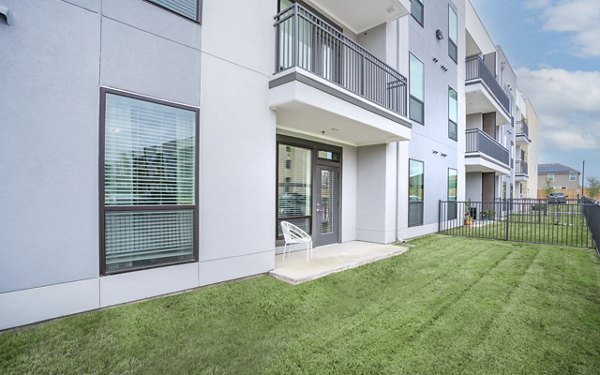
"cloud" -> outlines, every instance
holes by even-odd
[[[581,71],[570,71],[562,69],[543,68],[535,70],[527,68],[520,68],[516,71],[519,81],[519,87],[526,96],[530,98],[539,117],[540,128],[538,134],[543,150],[596,150],[600,148],[600,71],[585,72]]]
[[[549,31],[569,33],[574,53],[582,57],[600,57],[600,42],[596,39],[600,32],[600,4],[598,0],[530,0],[525,3],[525,8],[539,11],[543,24],[543,29]]]
[[[529,0],[531,1],[526,1],[525,6],[526,9],[541,9],[547,7],[551,4],[551,0]]]

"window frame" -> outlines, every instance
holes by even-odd
[[[577,181],[578,179],[578,174],[573,172],[572,172],[570,173],[569,174],[569,181]]]
[[[409,228],[416,227],[424,225],[425,189],[425,161],[411,158],[409,158],[408,163],[408,194],[407,198],[408,202],[408,214],[407,212],[408,226]],[[411,224],[410,215],[411,211],[410,206],[412,202],[410,200],[410,191],[411,185],[410,178],[411,162],[421,163],[422,167],[422,199],[419,203],[421,204],[421,222],[416,224]]]
[[[424,28],[425,15],[424,10],[424,2],[421,0],[410,0],[411,6],[411,10],[410,12],[412,17],[420,26]],[[412,11],[413,2],[417,1],[421,7],[422,13],[422,18],[420,21],[419,19],[415,17],[414,13]]]
[[[449,4],[448,5],[448,55],[457,65],[458,57],[458,41],[454,41],[451,36],[450,27],[450,15],[453,14],[456,18],[456,29],[457,27],[456,33],[458,37],[458,15],[455,9]],[[456,58],[450,54],[450,49],[451,45],[455,47],[456,53]]]
[[[458,199],[458,170],[454,168],[448,168],[447,175],[447,195],[448,209],[447,214],[448,212],[447,220],[456,220],[458,217],[457,205]],[[455,183],[456,183],[454,200],[451,200],[450,193],[450,184],[451,172],[454,172]],[[450,212],[449,208],[453,205],[454,207],[454,217],[450,217],[449,212]]]
[[[308,149],[312,150],[311,163],[311,184],[312,186],[310,208],[311,206],[311,218],[309,224],[311,228],[309,235],[313,238],[314,220],[316,213],[314,209],[314,203],[315,196],[314,192],[317,187],[315,184],[317,166],[327,166],[339,168],[339,182],[336,193],[339,195],[339,202],[341,202],[343,197],[342,183],[343,173],[343,148],[339,146],[309,140],[277,133],[276,136],[276,147],[275,151],[276,157],[275,173],[276,177],[274,186],[275,188],[275,229],[274,238],[276,246],[284,246],[284,239],[278,237],[278,231],[280,227],[280,222],[278,214],[279,206],[278,192],[279,186],[279,146],[282,145]],[[319,151],[328,151],[339,155],[339,160],[335,161],[317,157]],[[342,222],[343,218],[343,211],[341,205],[339,207],[339,218],[337,228],[339,235],[341,235]]]
[[[177,265],[199,262],[199,213],[200,209],[199,198],[199,148],[200,112],[199,108],[161,100],[111,88],[101,87],[100,92],[99,117],[99,156],[98,163],[99,171],[98,188],[99,196],[98,200],[99,208],[99,276],[107,276]],[[169,205],[111,206],[108,210],[105,201],[105,141],[106,119],[106,98],[108,94],[115,95],[170,107],[191,111],[195,113],[195,131],[194,174],[194,193],[195,197],[193,205]],[[160,264],[135,267],[110,272],[106,272],[105,233],[105,224],[106,212],[131,211],[175,211],[177,210],[193,210],[193,259],[184,261],[168,262]]]
[[[546,176],[546,181],[553,182],[555,181],[555,174],[553,173],[547,173]]]
[[[458,92],[455,90],[450,86],[448,86],[448,138],[456,142],[458,141]],[[450,94],[452,90],[456,95],[456,114],[457,120],[456,122],[450,118]],[[450,128],[450,123],[454,124],[455,130],[456,138],[451,137]]]
[[[197,4],[197,6],[196,19],[191,18],[176,11],[161,4],[155,2],[151,0],[143,0],[146,2],[152,4],[169,12],[190,21],[197,23],[201,25],[202,23],[202,10],[203,0],[195,0]]]
[[[411,52],[409,52],[409,81],[408,94],[409,100],[408,115],[409,119],[421,125],[425,125],[425,99],[426,95],[425,88],[425,76],[426,78],[425,70],[425,66],[424,62]],[[411,77],[411,56],[421,63],[423,69],[422,80],[422,86],[423,98],[422,100],[412,95],[411,90],[412,85],[413,85]],[[422,108],[422,122],[411,117],[411,112],[410,105],[411,99],[421,104]]]

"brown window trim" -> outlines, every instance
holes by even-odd
[[[199,159],[199,134],[200,112],[199,108],[184,105],[138,95],[119,90],[100,87],[100,94],[99,117],[99,157],[98,161],[99,171],[98,187],[99,195],[99,276],[113,275],[137,271],[198,262],[199,258]],[[195,147],[195,187],[194,191],[195,197],[195,205],[189,205],[135,206],[105,206],[105,133],[106,95],[111,94],[121,96],[195,112],[195,117],[196,123],[195,130],[196,134]],[[168,262],[163,264],[129,268],[129,269],[106,273],[105,248],[105,213],[108,211],[123,211],[125,210],[147,211],[174,210],[194,210],[193,234],[194,238],[193,259],[188,261],[174,262]]]

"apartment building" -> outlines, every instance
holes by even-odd
[[[516,102],[517,104],[517,112],[515,124],[515,130],[516,148],[515,152],[516,158],[514,166],[515,194],[514,198],[526,198],[533,199],[537,198],[538,176],[535,169],[538,164],[537,158],[538,152],[538,118],[530,99],[524,99],[522,92],[518,89]]]
[[[568,166],[557,163],[551,163],[547,164],[538,164],[537,175],[538,179],[537,184],[537,193],[538,197],[543,199],[546,198],[546,189],[548,185],[556,192],[562,192],[570,198],[574,199],[578,198],[581,193],[581,172]]]
[[[5,137],[0,138],[0,232],[0,329],[269,272],[283,244],[278,224],[285,219],[310,232],[316,246],[354,241],[386,243],[437,231],[439,200],[475,199],[510,183],[509,138],[515,111],[497,79],[484,73],[497,70],[499,55],[469,1],[376,0],[244,1],[234,6],[220,0],[0,0],[0,41],[6,52],[0,62],[0,110]]]

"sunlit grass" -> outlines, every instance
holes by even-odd
[[[231,374],[296,373],[316,374],[325,373],[350,374],[354,373],[443,374],[468,373],[486,374],[597,373],[600,365],[600,263],[593,250],[489,241],[434,235],[413,241],[411,249],[403,255],[297,286],[290,286],[266,276],[235,282],[182,294],[85,314],[0,335],[0,374],[42,373],[65,374],[74,373],[227,373]]]

